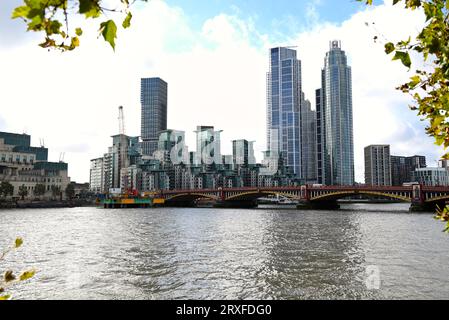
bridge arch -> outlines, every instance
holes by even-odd
[[[355,190],[357,191],[351,190],[346,191],[338,191],[321,194],[310,197],[310,201],[322,201],[337,200],[356,195],[364,195],[370,197],[380,197],[393,200],[398,200],[404,202],[410,202],[413,200],[409,197],[405,196],[401,194],[390,193],[386,192],[375,191]]]
[[[299,200],[299,196],[295,194],[291,193],[272,191],[256,190],[258,191],[250,191],[239,193],[234,195],[230,195],[225,198],[226,201],[253,201],[258,199],[264,197],[272,195],[278,195],[293,200]]]
[[[179,194],[176,194],[169,196],[165,198],[165,201],[194,201],[200,199],[218,200],[219,196],[203,193],[183,193]]]
[[[425,200],[426,203],[439,203],[449,201],[449,194],[445,194],[447,195],[432,197]]]

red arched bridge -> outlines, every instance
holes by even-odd
[[[214,201],[218,207],[253,207],[257,206],[257,199],[273,195],[279,195],[298,202],[299,206],[304,208],[319,209],[329,209],[338,208],[337,200],[353,196],[375,197],[389,199],[411,203],[412,207],[418,210],[423,209],[432,209],[438,205],[443,206],[449,199],[449,187],[429,187],[416,184],[418,185],[392,187],[372,186],[312,186],[282,187],[238,188],[200,189],[202,190],[168,190],[160,191],[157,196],[164,199],[167,206],[194,206],[196,201],[200,199],[208,199]]]

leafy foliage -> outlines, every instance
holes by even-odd
[[[75,195],[75,189],[73,184],[71,183],[67,185],[65,192],[68,199],[72,199]]]
[[[45,185],[41,184],[36,184],[33,191],[34,193],[34,195],[39,196],[37,197],[44,195],[46,191],[46,189]]]
[[[83,16],[87,19],[97,19],[106,16],[106,13],[117,13],[125,16],[122,23],[122,28],[128,28],[131,24],[132,15],[130,11],[130,7],[136,0],[117,0],[117,7],[113,8],[107,8],[102,4],[106,1],[100,0],[23,0],[23,4],[12,11],[12,19],[22,19],[27,25],[27,31],[42,32],[46,35],[43,42],[38,45],[44,48],[49,48],[59,49],[63,51],[70,51],[76,49],[80,44],[80,38],[84,31],[79,27],[74,28],[73,30],[69,29],[69,19],[78,14]],[[117,27],[113,19],[109,19],[100,23],[99,28],[99,33],[115,50],[115,42],[117,31]],[[139,0],[147,2],[147,0]]]
[[[397,89],[412,96],[415,104],[409,107],[413,110],[418,110],[418,115],[429,121],[429,125],[426,129],[427,134],[435,138],[436,144],[442,146],[446,149],[449,148],[449,0],[393,0],[393,5],[404,4],[406,9],[414,10],[422,7],[427,22],[413,43],[410,38],[404,41],[400,41],[395,44],[391,42],[385,44],[385,54],[394,54],[393,60],[400,60],[404,66],[410,69],[412,65],[410,53],[414,53],[421,57],[423,62],[430,64],[430,71],[415,70],[415,75],[411,77],[409,82],[402,85]],[[436,219],[448,222],[444,231],[449,233],[449,207],[437,210]],[[356,0],[371,5],[373,0]],[[442,157],[449,160],[449,152]]]
[[[430,136],[434,137],[437,145],[444,146],[445,149],[449,148],[449,0],[393,0],[393,5],[402,4],[408,9],[413,10],[422,8],[426,17],[426,24],[414,41],[410,38],[395,44],[391,42],[385,44],[385,51],[388,55],[394,53],[393,60],[400,60],[409,70],[412,66],[410,55],[412,52],[421,57],[423,61],[430,65],[431,71],[415,70],[415,75],[411,77],[409,82],[401,85],[398,89],[412,96],[414,101],[410,109],[418,111],[418,115],[429,121],[426,131]],[[371,5],[373,0],[356,0]],[[449,160],[449,151],[442,157]]]
[[[6,181],[2,181],[0,185],[0,196],[2,197],[6,197],[10,195],[13,195],[14,189],[13,185]]]
[[[36,274],[35,270],[31,269],[23,272],[16,276],[13,270],[7,270],[3,273],[3,277],[0,280],[0,301],[10,299],[11,295],[5,293],[6,289],[12,286],[17,283],[25,281],[31,278]],[[22,246],[23,242],[23,238],[17,238],[12,246],[5,251],[0,255],[0,261],[4,260],[8,253],[15,249],[17,249]]]
[[[18,190],[19,197],[20,195],[23,201],[24,199],[28,194],[28,190],[26,186],[24,185],[23,185],[19,187],[19,192]]]
[[[449,207],[446,207],[442,209],[438,208],[435,218],[435,219],[440,220],[447,223],[444,232],[449,233]]]
[[[59,186],[53,185],[50,188],[52,193],[52,197],[55,198],[61,194],[61,188]]]

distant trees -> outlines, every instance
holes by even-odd
[[[55,185],[51,185],[50,190],[51,188],[52,198],[53,200],[57,199],[55,198],[61,195],[61,189],[60,187]]]
[[[0,196],[3,198],[5,198],[10,195],[11,196],[12,196],[14,192],[14,188],[13,185],[8,182],[4,181],[0,183]]]
[[[21,198],[23,201],[25,197],[28,196],[28,190],[26,186],[25,185],[21,185],[23,186],[20,186],[18,192],[19,196],[21,196]]]
[[[69,199],[72,199],[75,195],[75,189],[73,184],[71,183],[69,184],[68,184],[65,190],[66,197]]]
[[[33,192],[35,196],[39,197],[45,194],[46,190],[46,189],[45,185],[41,184],[36,184],[34,188],[34,191]]]

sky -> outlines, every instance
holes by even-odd
[[[436,166],[436,161],[443,153],[424,132],[425,124],[408,107],[411,98],[394,89],[412,75],[398,62],[394,62],[383,52],[383,42],[404,39],[417,34],[425,19],[421,11],[409,12],[391,4],[390,0],[375,2],[377,6],[367,7],[354,0],[255,1],[217,0],[155,0],[134,5],[131,29],[119,29],[115,52],[97,34],[99,21],[76,18],[70,20],[70,27],[82,26],[84,30],[80,47],[73,52],[48,51],[38,47],[43,35],[27,32],[24,22],[9,19],[12,9],[21,4],[20,0],[0,1],[0,131],[31,134],[33,146],[43,139],[49,150],[49,161],[58,161],[63,152],[72,181],[85,182],[89,180],[90,159],[101,157],[112,143],[110,136],[118,133],[118,106],[124,105],[126,134],[140,136],[140,77],[160,77],[168,82],[168,128],[185,131],[190,151],[195,148],[194,131],[197,125],[212,125],[222,131],[222,154],[232,154],[231,139],[255,140],[256,156],[260,162],[266,143],[266,80],[269,47],[296,46],[302,63],[303,90],[315,108],[314,91],[320,87],[321,68],[331,40],[341,40],[352,68],[356,181],[364,182],[364,147],[373,144],[390,144],[393,155],[425,155],[429,166]],[[412,57],[414,65],[424,68],[416,57]],[[108,18],[120,20],[119,16],[109,14]],[[118,0],[106,0],[111,4]],[[374,42],[374,35],[380,39]]]

